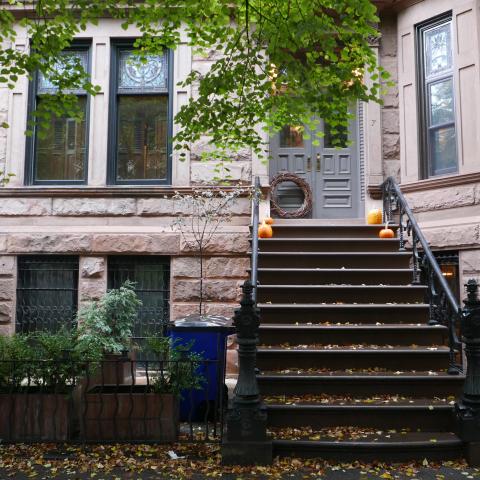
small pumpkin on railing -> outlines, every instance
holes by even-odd
[[[272,217],[266,217],[265,220],[264,220],[267,225],[271,225],[270,226],[274,224],[274,221]]]
[[[267,224],[265,220],[264,220],[260,226],[258,228],[258,237],[261,238],[271,238],[273,235],[273,231],[271,226]]]
[[[387,221],[384,228],[379,232],[379,237],[384,239],[385,238],[394,238],[395,235],[393,230],[389,228],[388,227],[388,221]]]

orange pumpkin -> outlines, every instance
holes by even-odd
[[[271,238],[273,235],[273,231],[271,226],[267,224],[264,220],[258,229],[258,237],[261,238]]]
[[[388,228],[388,222],[387,222],[382,230],[380,230],[379,235],[380,238],[394,238],[395,235],[392,229]]]
[[[367,224],[381,224],[382,222],[382,211],[379,209],[373,209],[368,212],[367,217]]]
[[[264,220],[267,225],[273,225],[274,223],[274,222],[273,218],[270,217],[266,217],[265,220]]]

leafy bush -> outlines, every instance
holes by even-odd
[[[151,375],[151,383],[153,388],[156,393],[170,393],[181,396],[183,391],[189,389],[200,390],[205,382],[205,378],[199,371],[203,358],[200,354],[190,351],[194,343],[182,344],[178,340],[173,340],[167,337],[152,337],[147,340],[147,348],[155,355],[159,362],[161,367]]]
[[[82,357],[86,360],[97,360],[102,353],[119,353],[130,348],[132,331],[139,307],[142,303],[138,298],[134,290],[135,284],[127,280],[119,289],[113,289],[109,291],[97,302],[93,302],[79,312],[78,331],[76,350],[80,353],[93,356],[94,358]]]
[[[27,335],[16,334],[11,336],[0,336],[0,387],[4,387],[20,383],[24,377],[28,376],[29,363],[27,362],[31,357],[31,348],[29,344]]]

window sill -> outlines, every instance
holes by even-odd
[[[185,194],[191,193],[193,189],[212,188],[220,188],[217,186],[202,185],[196,186],[181,186],[177,187],[169,186],[141,186],[136,185],[132,186],[81,187],[75,186],[31,186],[11,188],[7,187],[0,188],[0,198],[11,197],[70,197],[83,198],[106,197],[118,198],[133,197],[173,197],[176,193]],[[236,187],[219,187],[225,190],[232,190]],[[249,191],[246,191],[243,196],[247,196]]]
[[[402,183],[400,186],[402,193],[408,193],[425,191],[475,183],[480,183],[480,172],[474,172],[476,173],[461,174],[447,175],[440,177],[436,177],[409,183]],[[367,191],[372,199],[381,199],[382,197],[381,185],[367,185]]]
[[[434,177],[427,179],[409,183],[402,184],[400,185],[402,192],[407,193],[428,190],[443,188],[474,183],[480,182],[480,172],[474,172],[476,173],[446,175],[439,177]]]

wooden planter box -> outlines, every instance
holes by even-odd
[[[136,365],[132,356],[126,358],[118,354],[105,354],[100,366],[97,371],[90,373],[88,380],[88,389],[98,385],[132,385],[132,369],[135,376],[135,371]],[[87,383],[85,379],[83,383]]]
[[[67,394],[49,393],[40,393],[32,389],[23,393],[0,393],[0,437],[3,442],[63,442],[69,440],[71,436],[71,415],[73,410],[71,396]]]
[[[114,441],[143,442],[141,441],[174,442],[178,439],[179,413],[179,398],[171,394],[162,394],[147,392],[144,386],[124,387],[104,386],[95,388],[86,393],[83,400],[83,412],[81,420],[81,428],[84,439],[91,442]]]

